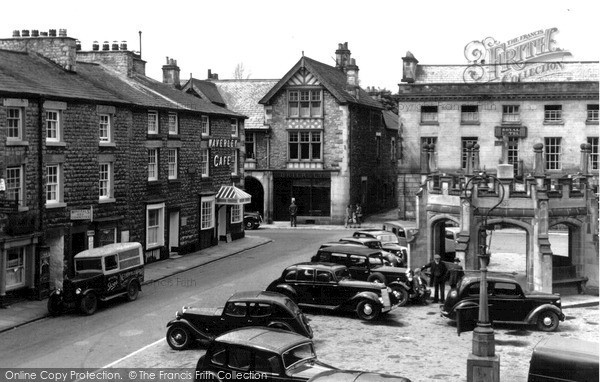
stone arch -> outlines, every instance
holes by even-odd
[[[251,203],[246,205],[245,208],[248,211],[257,211],[264,215],[265,205],[264,207],[265,194],[265,190],[264,186],[261,181],[257,178],[250,176],[246,176],[244,179],[245,191],[251,195],[252,197]]]
[[[551,247],[553,253],[552,260],[553,292],[564,293],[569,291],[561,287],[560,281],[575,278],[582,273],[585,266],[585,260],[584,241],[585,239],[584,224],[579,218],[564,216],[560,216],[551,219],[549,223],[549,227],[553,227],[559,225],[565,225],[567,228],[567,235],[566,246]]]
[[[427,222],[427,257],[426,261],[431,261],[436,250],[447,250],[444,238],[445,236],[445,231],[444,229],[446,220],[454,223],[458,226],[460,226],[460,216],[454,214],[440,213],[429,218]]]

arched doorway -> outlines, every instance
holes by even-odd
[[[571,281],[583,279],[578,273],[578,268],[583,268],[584,260],[582,254],[584,252],[583,245],[581,227],[581,222],[571,219],[562,221],[554,221],[549,228],[548,237],[550,242],[552,253],[552,268],[553,292],[566,295],[579,293],[579,289],[578,284]]]
[[[252,196],[251,203],[246,205],[245,208],[246,211],[255,211],[260,212],[264,217],[264,189],[260,181],[253,177],[247,176],[244,180],[245,187],[245,191]]]
[[[528,285],[528,277],[533,277],[531,265],[533,261],[533,256],[530,231],[530,227],[522,222],[516,223],[516,222],[497,220],[493,219],[488,223],[486,236],[487,240],[486,245],[490,254],[490,261],[488,267],[488,271],[501,275],[515,278],[524,290],[531,289]]]
[[[440,254],[443,261],[452,262],[456,255],[456,246],[458,235],[460,231],[458,219],[452,216],[443,214],[441,215],[437,215],[435,220],[431,221],[429,235],[429,251],[428,261],[430,261],[435,254]]]

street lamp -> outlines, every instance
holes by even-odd
[[[505,196],[505,192],[504,187],[498,178],[483,171],[469,179],[464,186],[462,195],[472,201],[472,195],[475,182],[478,182],[477,192],[488,192],[490,179],[494,184],[498,184],[498,190],[499,196],[498,201],[495,205],[485,212],[483,223],[483,230],[479,231],[479,257],[481,275],[480,282],[479,310],[477,326],[473,332],[472,352],[469,356],[467,364],[467,381],[499,381],[499,357],[495,355],[495,351],[494,332],[490,322],[489,315],[487,284],[487,269],[490,259],[490,254],[487,245],[487,224],[489,216],[493,210],[501,204]]]

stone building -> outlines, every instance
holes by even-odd
[[[220,80],[208,78],[215,84],[228,107],[249,117],[245,127],[245,186],[254,201],[250,207],[263,213],[267,222],[289,219],[288,207],[293,197],[298,205],[298,223],[303,224],[341,224],[344,220],[346,205],[360,203],[366,214],[396,206],[396,164],[397,124],[387,125],[383,113],[383,107],[359,86],[359,69],[348,48],[348,43],[343,43],[336,52],[336,67],[330,66],[304,56],[279,80]],[[192,88],[191,81],[184,88]]]
[[[2,229],[0,233],[0,299],[7,300],[7,296],[43,296],[66,276],[72,274],[72,256],[82,250],[115,242],[136,241],[143,243],[147,262],[167,258],[174,253],[186,253],[217,244],[219,239],[243,237],[242,203],[249,203],[248,196],[235,187],[243,177],[243,168],[239,159],[239,132],[243,127],[243,115],[183,93],[176,87],[178,70],[175,60],[169,60],[163,68],[164,83],[145,77],[145,63],[138,54],[127,49],[126,43],[94,44],[91,51],[82,51],[78,42],[61,29],[58,35],[52,30],[47,32],[15,31],[12,38],[0,39],[0,151],[2,155],[0,170],[5,190],[0,197]]]
[[[419,264],[428,261],[435,253],[446,253],[448,225],[458,226],[460,232],[455,254],[464,259],[468,268],[478,268],[477,256],[482,240],[482,231],[506,228],[517,228],[525,234],[527,286],[530,290],[557,290],[569,281],[579,287],[587,278],[589,287],[598,288],[598,62],[524,62],[516,72],[508,73],[508,66],[481,63],[473,65],[421,65],[409,51],[404,59],[403,76],[398,96],[403,156],[399,168],[400,198],[406,198],[398,215],[403,218],[417,218],[420,232],[416,242],[413,259]],[[568,232],[568,253],[553,253],[548,237],[549,231],[558,227]],[[481,171],[499,178],[501,185],[488,176],[489,186],[485,193],[473,191],[470,180]],[[501,75],[476,79],[472,76],[478,70]]]

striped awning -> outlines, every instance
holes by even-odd
[[[251,195],[240,189],[232,185],[233,186],[221,186],[221,187],[216,196],[216,204],[225,205],[238,205],[247,204],[251,203]]]

